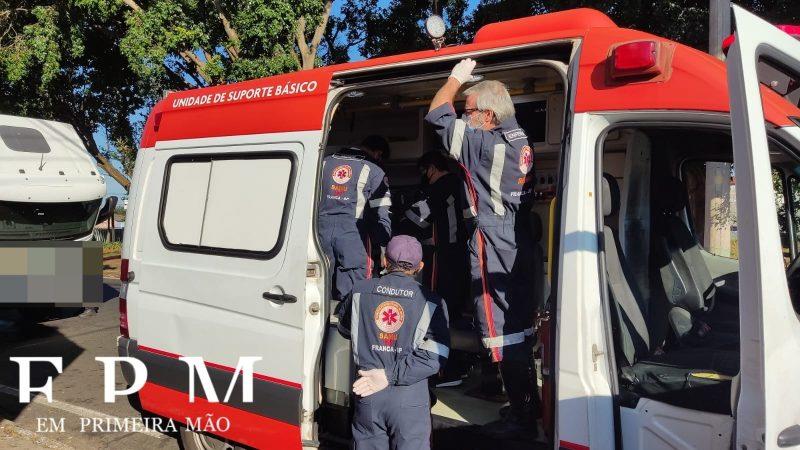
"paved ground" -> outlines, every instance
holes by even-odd
[[[81,309],[65,309],[59,314],[62,318],[38,324],[20,325],[14,312],[0,310],[0,448],[27,449],[39,448],[74,449],[112,448],[119,449],[179,449],[174,437],[147,430],[141,432],[92,432],[90,422],[81,433],[81,418],[99,420],[101,424],[114,420],[141,416],[125,398],[119,398],[116,403],[109,404],[103,403],[102,394],[103,372],[100,364],[94,360],[95,356],[117,356],[115,339],[118,334],[118,314],[117,291],[112,284],[106,284],[103,296],[108,300],[100,309],[97,315],[84,318],[77,317]],[[53,386],[54,402],[49,404],[41,395],[29,404],[19,404],[16,389],[18,385],[18,365],[8,359],[14,356],[63,356],[63,373],[57,374],[50,365],[32,366],[32,386],[40,386],[49,374],[54,376]],[[43,432],[50,422],[40,423],[52,418],[57,426],[62,417],[64,432]],[[121,372],[117,369],[117,389],[125,388]],[[108,426],[100,425],[103,431],[108,430]]]
[[[100,364],[93,359],[97,356],[117,356],[116,339],[118,332],[118,293],[113,282],[105,285],[105,302],[95,316],[79,318],[80,309],[66,309],[61,311],[58,318],[38,324],[19,325],[15,312],[0,309],[0,449],[91,449],[102,448],[125,449],[179,449],[177,437],[148,430],[137,432],[92,432],[90,424],[81,432],[81,420],[93,419],[104,423],[115,419],[140,418],[140,414],[127,399],[121,398],[111,404],[103,403],[102,394],[103,372]],[[544,444],[513,440],[512,436],[500,443],[480,436],[477,426],[458,426],[435,430],[433,438],[434,450],[466,449],[507,450],[545,448]],[[53,385],[54,403],[48,403],[42,396],[36,397],[31,404],[18,404],[18,365],[8,359],[15,356],[63,356],[63,372],[59,374],[49,365],[32,366],[32,386],[41,386],[49,375],[54,377]],[[126,388],[121,372],[118,367],[116,371],[117,389]],[[63,432],[46,432],[47,427],[58,424],[63,419]],[[344,448],[328,443],[327,450]],[[102,425],[103,430],[108,430],[108,426]]]

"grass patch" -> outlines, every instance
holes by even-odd
[[[122,244],[121,242],[106,242],[108,243],[103,243],[103,252],[104,254],[112,252],[121,252],[121,248]]]

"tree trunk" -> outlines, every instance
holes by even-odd
[[[298,22],[295,34],[302,61],[301,70],[313,69],[315,65],[318,47],[325,33],[332,8],[333,0],[326,0],[321,19],[315,30],[310,43],[307,43],[305,34],[306,30],[306,21],[304,17],[301,17]]]
[[[92,133],[87,131],[76,125],[75,127],[80,137],[90,154],[92,155],[103,170],[123,187],[127,192],[130,188],[130,181],[127,176],[114,167],[108,159],[104,156],[102,154],[92,136]]]
[[[214,0],[214,5],[225,32],[231,43],[231,45],[225,48],[233,61],[237,60],[239,55],[238,54],[239,37],[237,32],[232,26],[218,0]]]

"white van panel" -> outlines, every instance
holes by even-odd
[[[235,367],[239,356],[262,356],[262,360],[255,364],[255,373],[298,383],[305,382],[303,362],[304,324],[308,309],[304,296],[307,252],[296,250],[307,246],[312,218],[320,131],[303,132],[158,143],[157,148],[140,151],[141,165],[136,171],[137,186],[133,221],[136,230],[130,236],[130,270],[136,273],[129,286],[127,302],[130,337],[142,346],[186,356],[201,356],[208,362]],[[282,244],[273,256],[265,259],[193,252],[167,248],[158,231],[162,191],[169,159],[183,155],[267,155],[276,153],[293,155],[294,177]],[[274,226],[284,213],[282,209],[290,174],[290,161],[284,158],[253,159],[243,166],[231,159],[213,160],[204,186],[194,178],[203,178],[205,171],[181,174],[191,176],[177,197],[167,190],[167,204],[180,201],[198,203],[197,197],[203,197],[205,220],[193,212],[191,220],[180,216],[193,209],[180,205],[173,219],[170,208],[164,208],[164,224],[170,242],[175,242],[170,226],[183,222],[191,228],[200,220],[202,232],[191,237],[204,245],[221,244],[262,249],[272,246],[278,236]],[[299,300],[295,303],[278,304],[263,298],[262,293],[293,294]],[[175,174],[177,162],[172,164],[171,183]]]
[[[202,225],[211,168],[211,162],[185,162],[187,163],[174,164],[170,175],[167,200],[170,207],[165,210],[164,219],[164,230],[171,243],[181,244],[200,245]]]
[[[201,245],[206,246],[264,251],[271,249],[277,241],[281,218],[275,211],[283,211],[287,190],[290,180],[291,162],[287,159],[267,159],[263,160],[231,161],[214,161],[208,185],[208,197],[202,229]],[[247,191],[253,191],[261,194],[261,202],[256,206],[247,199]],[[264,173],[274,174],[268,177],[263,176]]]
[[[20,142],[5,141],[0,130],[0,200],[24,202],[55,202],[96,200],[103,197],[106,192],[105,180],[99,173],[95,163],[74,128],[69,124],[30,118],[0,115],[0,126],[7,130],[15,128],[30,130],[40,133],[46,143],[45,148],[41,148],[30,139]],[[25,150],[25,146],[30,146],[30,151]],[[8,132],[6,138],[12,133]]]
[[[733,425],[733,417],[682,408],[643,398],[638,403],[635,409],[620,407],[623,448],[628,449],[671,450],[676,449],[711,450],[725,450],[730,448]]]

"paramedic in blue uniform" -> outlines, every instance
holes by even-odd
[[[341,300],[349,293],[355,281],[371,278],[373,269],[373,247],[384,247],[391,236],[391,224],[389,214],[391,199],[389,189],[384,171],[376,164],[388,147],[387,141],[377,136],[370,136],[358,147],[347,148],[324,158],[322,172],[322,191],[319,205],[318,226],[320,242],[333,274],[332,298]]]
[[[468,222],[462,218],[463,212],[469,205],[466,200],[464,180],[457,174],[450,171],[450,161],[441,151],[429,151],[419,159],[417,165],[423,177],[423,186],[415,202],[405,210],[403,220],[411,224],[416,230],[415,235],[426,236],[428,239],[422,241],[424,250],[428,250],[427,254],[432,254],[430,267],[426,267],[424,285],[445,299],[447,306],[451,327],[462,329],[472,329],[471,322],[463,317],[469,294],[469,259],[467,249]],[[460,385],[469,368],[467,355],[454,351],[451,355],[447,366],[435,383],[436,387],[447,387]]]
[[[533,380],[532,355],[534,312],[534,278],[531,273],[533,240],[529,220],[529,213],[535,179],[533,171],[533,151],[524,132],[516,121],[514,105],[505,85],[498,81],[489,80],[478,83],[464,91],[466,98],[464,112],[460,119],[456,114],[453,104],[462,84],[470,79],[476,62],[466,58],[456,65],[447,81],[434,97],[425,120],[433,125],[448,154],[462,165],[465,171],[474,209],[463,213],[467,216],[475,215],[476,226],[469,243],[472,282],[471,290],[483,339],[493,361],[498,362],[501,376],[509,398],[510,408],[502,420],[491,424],[483,429],[487,434],[501,436],[510,433],[536,434],[535,419],[538,407],[538,395]]]
[[[386,274],[378,278],[357,282],[339,312],[339,331],[351,340],[353,359],[358,375],[352,387],[356,397],[352,427],[353,441],[355,450],[407,450],[430,449],[431,422],[428,377],[436,374],[445,363],[449,352],[449,332],[446,306],[442,299],[419,284],[413,277],[423,268],[421,244],[414,238],[405,234],[393,237],[386,249]]]

